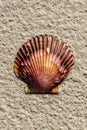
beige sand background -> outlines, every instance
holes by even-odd
[[[87,0],[12,0],[0,0],[0,130],[87,130]],[[57,35],[61,39],[68,43],[71,47],[75,56],[75,68],[69,76],[63,83],[63,87],[59,95],[36,95],[35,94],[27,95],[24,92],[24,87],[27,85],[18,79],[17,79],[13,72],[13,64],[14,58],[19,47],[28,39],[34,36],[41,34],[48,34]]]

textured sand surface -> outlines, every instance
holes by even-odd
[[[87,0],[12,0],[0,0],[0,130],[87,130]],[[28,39],[34,36],[41,34],[50,34],[57,35],[61,39],[68,43],[71,47],[75,56],[75,68],[69,76],[63,83],[63,87],[59,95],[36,95],[35,94],[27,95],[24,92],[24,87],[27,85],[18,79],[17,79],[13,72],[13,63],[15,55],[19,47]]]

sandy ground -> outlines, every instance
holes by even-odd
[[[0,0],[0,130],[87,130],[87,0],[12,0]],[[27,85],[18,79],[17,79],[13,72],[13,64],[14,58],[19,47],[28,39],[34,36],[41,34],[50,34],[57,35],[61,39],[62,39],[70,45],[73,51],[75,58],[75,68],[69,76],[63,83],[63,87],[59,95],[38,95],[34,94],[26,95],[24,92],[24,87]]]

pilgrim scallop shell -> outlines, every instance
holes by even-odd
[[[14,63],[14,69],[15,73],[18,77],[32,86],[32,88],[36,89],[38,92],[45,93],[55,93],[59,90],[58,89],[59,84],[64,80],[72,69],[74,65],[74,57],[71,50],[70,49],[67,44],[60,40],[55,36],[49,35],[39,35],[41,36],[36,36],[30,39],[25,43],[19,49],[15,58]],[[57,88],[57,89],[53,89],[56,88]]]

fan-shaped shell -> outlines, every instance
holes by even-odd
[[[41,92],[47,92],[49,91],[63,81],[63,79],[67,77],[68,73],[70,72],[73,67],[74,63],[74,57],[70,49],[67,45],[67,44],[60,40],[59,41],[57,37],[50,35],[39,35],[41,36],[36,36],[30,39],[24,44],[23,44],[21,48],[20,47],[15,58],[14,65],[14,70],[17,76],[21,78],[23,80],[30,84],[36,89]]]

